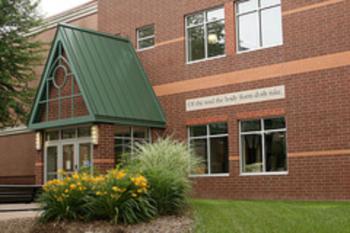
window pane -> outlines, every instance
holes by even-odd
[[[205,57],[205,48],[204,31],[203,26],[198,26],[200,27],[196,27],[189,29],[188,30],[188,57],[189,61],[199,60],[200,59],[204,59]]]
[[[58,140],[59,138],[59,131],[50,131],[46,132],[46,141]]]
[[[68,139],[75,138],[76,136],[76,129],[72,128],[74,129],[68,129],[62,130],[62,139]]]
[[[262,7],[266,7],[276,5],[281,3],[281,1],[279,0],[260,0],[260,6]]]
[[[140,127],[134,127],[133,130],[134,138],[147,139],[148,137],[148,128]]]
[[[203,13],[198,13],[200,14],[197,14],[189,16],[186,18],[187,22],[187,26],[192,26],[196,25],[201,24],[204,22],[204,17]]]
[[[74,145],[64,145],[63,148],[63,167],[64,171],[70,172],[74,171]]]
[[[139,32],[139,39],[150,36],[153,36],[154,34],[154,27],[153,25],[151,26],[145,27],[138,30]]]
[[[264,122],[264,126],[266,130],[279,129],[285,129],[286,127],[285,123],[285,119],[283,118],[274,118],[272,119],[265,119]]]
[[[244,51],[254,49],[260,47],[259,24],[259,20],[258,13],[253,13],[245,15],[238,17],[239,37],[239,41],[238,43],[239,47],[239,51]]]
[[[205,125],[201,125],[197,126],[191,126],[190,129],[190,136],[193,137],[202,136],[206,136],[207,134],[207,126]]]
[[[210,162],[211,172],[212,174],[223,173],[228,173],[228,139],[227,137],[224,137],[220,138],[211,138],[210,141],[210,151],[211,149],[210,157],[211,155]]]
[[[210,135],[227,134],[228,132],[227,128],[227,124],[225,123],[214,123],[209,125],[210,131]]]
[[[242,13],[247,12],[254,10],[257,10],[258,6],[258,0],[239,0],[237,4],[238,12],[238,13]]]
[[[55,146],[51,147],[47,147],[47,173],[56,173],[57,171],[57,147]]]
[[[220,55],[223,55],[225,52],[225,25],[224,21],[218,21],[211,23],[207,24],[207,28],[208,38],[207,37],[208,45],[208,57],[212,57]]]
[[[265,135],[265,147],[266,167],[266,171],[276,172],[281,171],[286,171],[287,169],[286,148],[286,139],[285,132],[279,132],[277,133],[272,133]]]
[[[80,169],[85,168],[91,167],[91,145],[90,143],[86,143],[84,144],[80,144],[79,147],[79,163]]]
[[[242,121],[241,124],[241,132],[259,131],[261,130],[261,121],[259,120],[251,120],[247,121]]]
[[[224,17],[224,9],[222,8],[218,9],[215,9],[207,12],[207,22],[214,21],[222,19],[224,19],[225,15]]]
[[[243,135],[241,141],[242,139],[242,163],[243,167],[242,171],[248,173],[262,172],[263,171],[262,150],[262,140],[260,135]]]
[[[82,128],[78,128],[78,137],[90,137],[91,135],[91,128],[89,127],[80,127]]]
[[[280,45],[283,43],[282,32],[282,22],[281,11],[281,7],[276,7],[268,9],[262,11],[261,13],[262,27],[262,37],[263,45],[264,47]]]
[[[151,38],[147,39],[139,41],[139,49],[147,48],[150,47],[154,46],[155,42],[155,39],[154,38]]]
[[[122,158],[122,155],[126,153],[130,153],[131,149],[131,140],[129,139],[115,139],[115,155],[116,163],[120,163]]]
[[[207,140],[205,139],[194,139],[196,140],[191,140],[191,146],[197,156],[202,159],[203,163],[203,165],[196,169],[198,170],[194,171],[193,170],[194,174],[206,174],[208,173],[208,169],[207,152]]]
[[[131,135],[131,128],[128,126],[118,126],[116,129],[115,136],[118,137],[129,137],[130,139]]]

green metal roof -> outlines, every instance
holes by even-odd
[[[103,33],[71,26],[61,23],[58,27],[36,96],[28,124],[31,129],[40,129],[50,127],[57,127],[82,123],[97,122],[123,124],[156,127],[165,127],[165,118],[161,107],[142,66],[131,43],[128,39],[118,37]],[[80,88],[89,112],[89,116],[64,119],[48,122],[36,122],[35,119],[38,109],[39,100],[44,90],[44,79],[48,77],[50,63],[54,62],[55,47],[57,47],[58,43],[61,43],[66,53],[74,75]]]

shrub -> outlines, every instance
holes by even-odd
[[[122,222],[120,223],[130,224],[148,220],[155,216],[156,210],[154,204],[148,194],[149,185],[147,179],[143,176],[137,173],[116,169],[108,172],[106,175],[91,176],[86,173],[79,174],[75,173],[71,176],[67,176],[62,180],[54,180],[50,181],[44,185],[44,191],[40,198],[43,208],[43,212],[40,219],[45,222],[55,220],[95,220],[100,219],[109,220],[115,223]]]
[[[202,161],[196,157],[191,149],[186,144],[173,140],[170,137],[165,139],[161,139],[152,144],[148,144],[138,145],[135,153],[134,160],[131,165],[135,168],[140,169],[147,178],[150,183],[149,195],[155,200],[157,209],[160,215],[171,214],[179,214],[186,208],[188,203],[187,198],[191,190],[191,182],[189,178],[190,173],[201,165]]]

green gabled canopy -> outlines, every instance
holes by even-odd
[[[41,129],[51,127],[59,127],[69,125],[94,122],[124,124],[133,125],[155,127],[165,127],[165,118],[163,112],[141,64],[130,41],[126,39],[94,31],[71,26],[64,24],[59,24],[40,83],[32,110],[28,125],[33,129]],[[67,60],[78,84],[89,113],[88,116],[73,117],[42,122],[37,120],[41,96],[46,93],[45,84],[45,79],[50,77],[50,67],[55,61],[56,48],[60,46],[64,47],[65,55]]]

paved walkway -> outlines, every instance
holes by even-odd
[[[38,204],[34,203],[29,203],[31,204],[0,204],[0,221],[3,221],[12,219],[25,218],[29,218],[38,217],[40,213],[40,208]]]

